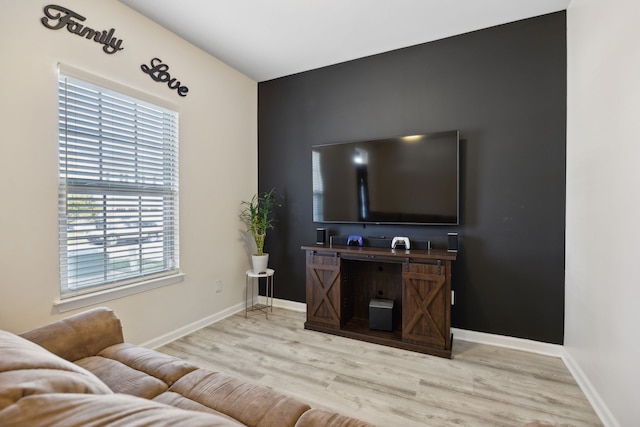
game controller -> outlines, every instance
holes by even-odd
[[[405,249],[410,249],[410,242],[408,237],[399,237],[397,236],[392,239],[391,248],[395,249],[399,244],[404,245]]]
[[[347,241],[347,246],[358,246],[362,247],[363,245],[363,240],[362,236],[358,235],[349,235]]]

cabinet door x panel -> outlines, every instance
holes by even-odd
[[[403,341],[418,344],[428,345],[436,348],[445,349],[450,348],[450,326],[448,306],[450,299],[450,294],[445,267],[422,264],[410,264],[408,270],[403,273],[403,298],[402,337]]]
[[[306,285],[307,301],[307,322],[319,323],[338,328],[341,326],[340,258],[329,256],[323,256],[311,253],[307,253],[307,281]]]

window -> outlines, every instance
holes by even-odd
[[[323,182],[322,171],[320,161],[320,154],[318,151],[312,150],[312,174],[313,212],[313,220],[317,218],[322,219],[324,215],[323,196],[324,189]]]
[[[61,71],[58,78],[59,123],[59,223],[61,299],[178,273],[178,113],[162,107],[67,75]]]

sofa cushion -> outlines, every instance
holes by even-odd
[[[122,394],[96,395],[69,394],[45,394],[25,397],[0,411],[0,425],[6,426],[53,427],[149,427],[242,427],[239,422],[211,413],[184,410],[148,400]]]
[[[118,361],[99,356],[93,356],[77,360],[75,363],[96,375],[101,380],[114,392],[128,394],[144,398],[151,399],[163,392],[167,390],[169,386],[161,380],[145,373],[132,368]]]
[[[169,390],[203,405],[228,415],[251,427],[279,427],[294,426],[299,417],[311,407],[295,399],[276,392],[266,387],[252,384],[221,373],[200,369],[181,377]]]
[[[118,361],[139,371],[144,372],[161,380],[170,386],[179,378],[198,368],[184,360],[149,349],[137,346],[127,343],[122,343],[107,348],[98,353],[97,355]]]
[[[203,405],[174,392],[167,391],[153,398],[153,401],[173,406],[178,408],[195,411],[206,412],[216,414],[234,421],[235,419],[212,408]]]
[[[11,333],[0,330],[0,408],[6,407],[22,397],[33,394],[57,392],[92,393],[112,393],[109,388],[90,372],[55,355],[34,343]]]
[[[75,361],[75,363],[93,373],[115,392],[134,395],[140,397],[151,399],[166,391],[174,382],[186,374],[198,368],[190,363],[172,356],[127,343],[121,343],[106,348],[99,352],[97,356],[86,357]]]

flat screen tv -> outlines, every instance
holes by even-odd
[[[457,225],[459,221],[459,131],[449,131],[436,133],[312,146],[313,216],[313,222],[330,223],[412,224],[431,225]]]

